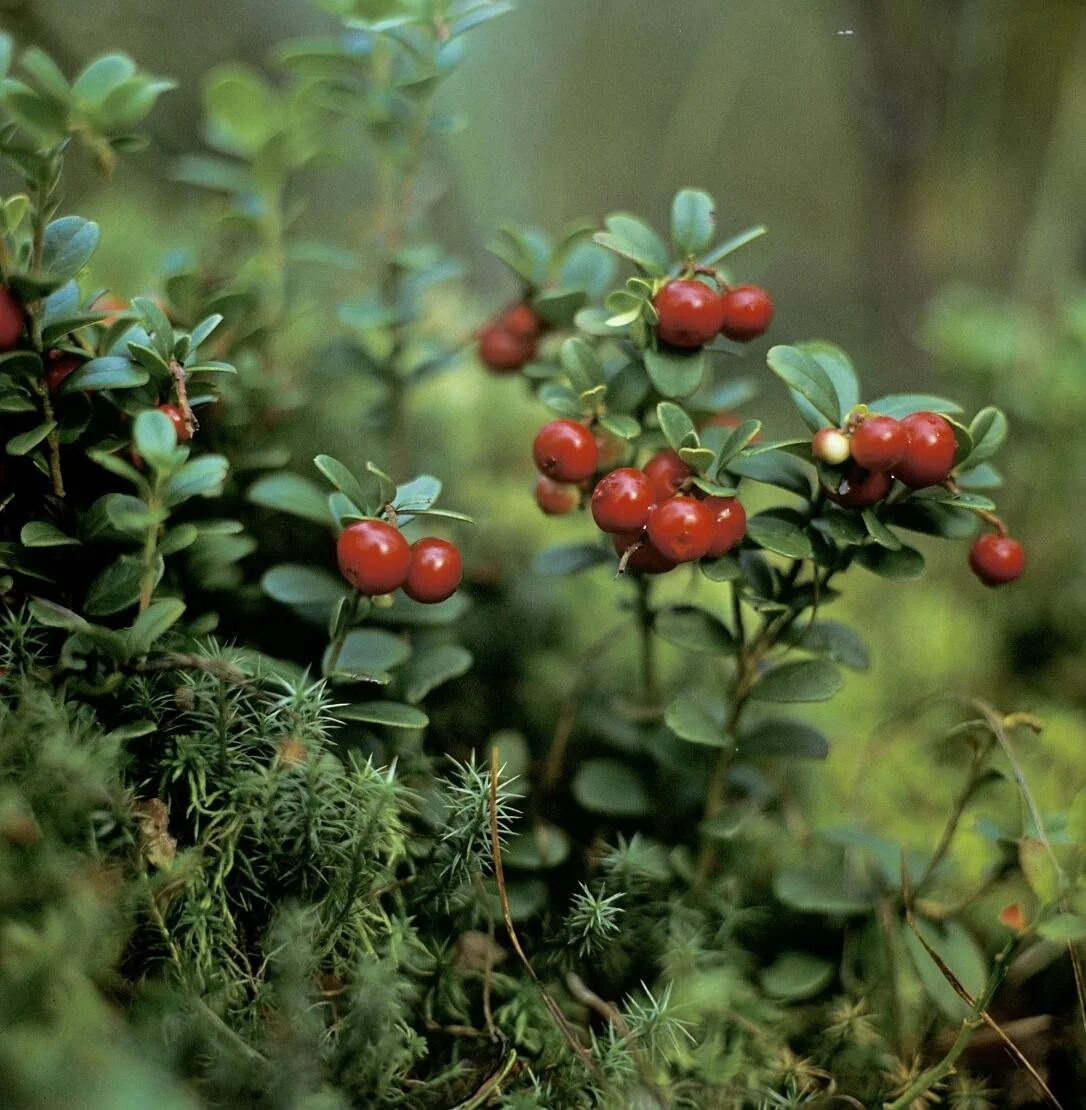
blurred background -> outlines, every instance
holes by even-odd
[[[834,820],[845,806],[858,805],[877,832],[928,841],[951,785],[940,780],[920,704],[936,694],[967,691],[1043,717],[1047,729],[1022,755],[1049,809],[1064,808],[1079,785],[1086,720],[1086,567],[1079,541],[1086,470],[1086,9],[1072,0],[767,0],[755,4],[717,0],[522,0],[518,10],[478,30],[464,66],[443,91],[441,110],[464,114],[467,127],[443,140],[427,175],[435,233],[466,260],[469,275],[436,311],[461,332],[517,293],[514,281],[483,249],[495,223],[508,219],[555,228],[572,218],[629,208],[664,229],[671,195],[684,184],[713,192],[724,233],[765,222],[770,233],[736,258],[735,274],[771,289],[779,311],[769,337],[752,345],[741,371],[761,376],[763,395],[744,410],[768,421],[771,438],[794,431],[784,393],[762,368],[770,343],[824,337],[849,350],[869,394],[927,390],[961,399],[970,413],[990,402],[1005,407],[1012,422],[999,504],[1031,560],[1021,584],[996,594],[980,587],[965,567],[965,544],[919,539],[933,573],[922,583],[889,583],[858,570],[835,614],[862,629],[873,649],[870,672],[849,677],[845,695],[811,713],[834,741],[827,763],[792,772],[813,822]],[[586,645],[606,627],[629,589],[601,568],[572,579],[540,579],[530,572],[532,554],[549,543],[588,538],[590,524],[540,518],[531,499],[530,438],[545,416],[521,382],[489,378],[467,353],[460,368],[429,383],[413,400],[418,466],[444,476],[452,504],[480,520],[468,545],[477,601],[466,627],[478,664],[434,719],[457,744],[481,742],[495,728],[519,729],[534,752],[545,747]],[[170,178],[176,158],[200,149],[201,76],[227,58],[263,67],[275,42],[328,29],[334,21],[303,0],[96,0],[0,0],[0,20],[20,41],[46,46],[70,72],[99,52],[116,47],[180,83],[152,115],[150,151],[123,164],[108,194],[89,166],[71,205],[104,225],[93,279],[127,296],[153,287],[166,252],[199,241],[207,198]],[[340,166],[315,168],[299,194],[305,223],[332,242],[353,243],[373,186],[364,150],[346,152]],[[291,429],[300,473],[318,448],[355,463],[381,455],[380,433],[353,418],[353,385],[337,380]],[[617,643],[598,673],[604,693],[619,695],[635,681],[632,645]],[[335,327],[317,312],[313,331]]]

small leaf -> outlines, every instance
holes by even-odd
[[[758,238],[766,233],[767,228],[761,225],[757,225],[733,236],[703,256],[699,261],[702,265],[711,266]]]
[[[65,394],[137,387],[144,385],[149,381],[150,376],[146,370],[134,364],[127,358],[115,356],[106,356],[88,361],[66,378],[61,386],[60,392]]]
[[[706,360],[703,348],[693,352],[680,353],[672,350],[653,350],[649,348],[643,352],[644,364],[649,377],[657,391],[668,397],[685,397],[695,392],[701,384],[705,373]]]
[[[814,654],[825,656],[833,661],[857,670],[866,670],[870,664],[868,651],[861,637],[851,628],[841,623],[829,620],[821,620],[799,626],[793,625],[785,639],[796,647]]]
[[[834,665],[827,661],[817,659],[785,663],[777,666],[761,677],[751,692],[751,699],[769,702],[814,702],[828,700],[843,686],[841,674]]]
[[[676,253],[681,257],[696,255],[706,250],[712,240],[715,229],[715,206],[712,197],[704,191],[695,189],[682,189],[674,198],[671,211],[671,239]]]
[[[325,673],[380,680],[387,680],[388,673],[406,662],[411,656],[410,646],[403,637],[379,628],[362,628],[349,631],[333,664],[331,656],[331,644],[325,654],[324,665]]]
[[[153,644],[158,639],[179,620],[185,610],[185,603],[179,599],[164,599],[153,602],[144,612],[139,614],[128,633],[129,644],[134,654],[145,654]]]
[[[1038,934],[1048,940],[1071,942],[1078,942],[1086,938],[1086,915],[1065,913],[1056,915],[1046,921],[1041,922],[1037,927]]]
[[[421,649],[414,653],[405,671],[406,688],[405,695],[408,702],[415,704],[421,701],[432,691],[449,680],[462,676],[470,669],[473,659],[471,652],[458,644],[438,644]]]
[[[314,464],[333,486],[346,496],[361,513],[371,512],[379,508],[374,502],[372,483],[369,495],[347,467],[331,456],[319,454],[314,460]]]
[[[616,213],[606,217],[605,224],[609,231],[597,233],[593,237],[595,242],[632,261],[649,274],[661,276],[667,272],[670,262],[668,251],[654,230],[638,218],[622,213]]]
[[[681,739],[700,745],[717,748],[730,747],[733,741],[725,734],[726,705],[719,698],[703,690],[693,689],[684,692],[675,697],[666,708],[664,719],[668,727]]]
[[[763,720],[751,730],[741,736],[738,745],[738,755],[740,759],[763,758],[787,758],[826,759],[829,749],[828,740],[822,732],[802,722],[784,718]]]
[[[698,438],[694,423],[682,407],[672,402],[659,402],[656,409],[659,426],[671,448],[676,451],[685,446],[697,446]]]
[[[805,498],[810,498],[811,485],[807,470],[800,461],[781,451],[770,452],[739,456],[727,463],[728,472],[744,478],[781,488]]]
[[[57,425],[55,420],[40,424],[23,433],[12,437],[7,443],[5,449],[8,455],[15,456],[26,455],[48,437],[50,433],[54,431]]]
[[[96,616],[105,616],[119,612],[135,604],[139,598],[141,582],[144,569],[140,560],[133,556],[124,555],[120,557],[101,572],[88,589],[84,606],[87,613]]]
[[[813,556],[813,549],[810,538],[802,526],[793,517],[784,515],[788,510],[769,510],[750,518],[747,523],[747,536],[760,547],[792,559],[807,559]]]
[[[876,543],[882,547],[892,551],[902,550],[902,542],[878,517],[873,508],[863,509],[861,516],[868,533]]]
[[[586,762],[580,766],[573,779],[571,789],[574,798],[585,809],[591,812],[617,817],[641,817],[651,812],[651,800],[641,778],[632,768],[615,760],[595,759]]]
[[[538,553],[533,560],[532,569],[537,575],[569,575],[611,561],[610,556],[598,545],[581,543],[554,546]]]
[[[265,594],[282,603],[292,605],[327,606],[341,599],[349,589],[343,581],[322,568],[301,564],[284,563],[271,568],[261,577],[261,587]]]
[[[93,254],[99,242],[99,228],[97,224],[77,216],[67,216],[51,222],[45,230],[42,245],[42,272],[55,282],[62,282],[76,276]]]
[[[787,951],[780,954],[773,963],[759,972],[759,982],[770,997],[790,1001],[806,1000],[820,994],[835,978],[835,966],[827,960],[803,952]]]
[[[707,654],[727,654],[734,651],[735,643],[730,632],[719,618],[703,609],[687,605],[658,609],[654,616],[654,627],[657,634],[663,639],[687,650]]]
[[[922,918],[917,918],[915,924],[929,946],[934,950],[965,989],[975,997],[983,991],[987,975],[985,960],[976,942],[961,923],[952,919],[939,925]],[[908,924],[903,924],[902,929],[906,947],[927,994],[951,1021],[960,1021],[969,1016],[969,1008],[946,979],[942,971]]]
[[[429,717],[417,707],[388,701],[375,701],[342,706],[335,712],[342,720],[357,721],[401,729],[421,730],[429,724]]]
[[[421,475],[411,481],[398,486],[391,505],[396,510],[398,524],[402,526],[407,524],[415,518],[412,510],[423,510],[432,508],[440,495],[442,487],[440,479],[430,475]]]
[[[315,483],[297,475],[283,473],[262,477],[248,489],[247,498],[251,503],[290,514],[329,528],[332,523],[328,508],[326,495]]]
[[[899,550],[891,550],[878,546],[864,546],[858,550],[856,560],[858,564],[878,575],[887,579],[907,581],[921,578],[924,572],[925,562],[921,553],[912,547],[904,546]]]
[[[838,426],[843,416],[839,400],[834,384],[824,368],[809,354],[795,347],[777,346],[770,349],[767,355],[767,364],[790,388],[808,401],[819,418],[819,425]]]
[[[986,462],[997,454],[1006,439],[1008,428],[1007,417],[996,407],[987,407],[978,412],[968,428],[973,442],[972,450],[961,465],[967,470]]]
[[[27,547],[50,547],[79,545],[80,541],[67,535],[51,522],[47,521],[31,521],[24,525],[20,532],[20,542]]]
[[[167,504],[171,506],[197,496],[212,497],[220,494],[228,472],[228,462],[223,455],[203,455],[182,466],[180,470],[169,479],[165,487],[164,496]]]
[[[621,439],[629,440],[637,437],[641,432],[641,425],[633,416],[618,414],[609,414],[602,417],[599,422],[605,429]]]
[[[899,419],[916,412],[927,411],[946,414],[960,413],[963,409],[955,402],[938,396],[923,394],[893,394],[869,403],[868,407],[871,412],[889,415]]]
[[[867,914],[871,908],[870,897],[852,895],[843,891],[841,883],[823,872],[795,872],[781,871],[774,880],[773,885],[775,896],[784,904],[804,912],[840,916],[853,916]]]

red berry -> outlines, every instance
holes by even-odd
[[[538,337],[543,327],[543,322],[530,305],[522,302],[513,305],[504,310],[499,317],[497,323],[508,332],[521,339],[532,340]]]
[[[903,456],[893,469],[893,476],[914,490],[938,484],[946,479],[953,467],[956,450],[956,440],[951,426],[941,415],[931,412],[917,412],[904,417],[901,422],[907,433],[907,442]]]
[[[713,557],[720,556],[733,548],[741,542],[746,532],[746,514],[743,506],[737,498],[709,496],[701,502],[710,513],[713,519],[713,535],[707,555]]]
[[[737,428],[742,422],[741,418],[735,414],[730,412],[721,412],[712,414],[700,421],[699,428],[705,428],[717,426],[733,429]]]
[[[540,509],[548,515],[563,515],[575,509],[580,501],[580,494],[576,486],[556,482],[549,478],[541,475],[538,479],[535,486],[535,499]]]
[[[850,458],[852,448],[849,439],[839,430],[835,428],[822,428],[812,437],[812,453],[815,458],[830,465],[840,465]]]
[[[676,564],[664,556],[648,541],[643,533],[632,533],[628,534],[615,534],[612,538],[615,552],[622,557],[633,545],[639,545],[626,562],[624,571],[634,573],[661,574],[674,569]]]
[[[167,416],[174,427],[178,444],[188,441],[192,435],[183,413],[177,405],[167,403],[159,406],[157,410]]]
[[[509,373],[517,371],[534,357],[536,348],[534,338],[517,335],[496,322],[487,325],[480,331],[478,350],[480,359],[489,370],[498,373]]]
[[[719,295],[706,284],[695,280],[676,280],[668,283],[656,294],[653,303],[659,318],[656,329],[657,337],[666,343],[678,348],[698,348],[711,341],[720,329],[722,312]]]
[[[845,508],[864,508],[874,505],[886,495],[893,480],[886,471],[868,471],[854,464],[848,470],[836,489],[826,488],[827,497]]]
[[[0,286],[0,351],[8,351],[18,346],[23,336],[25,324],[25,313],[22,306],[7,286]]]
[[[655,499],[653,483],[643,471],[628,467],[614,470],[602,478],[593,491],[591,503],[592,515],[598,527],[605,532],[616,533],[628,533],[640,531],[645,526]]]
[[[761,336],[768,328],[773,316],[773,302],[767,291],[755,285],[742,285],[727,290],[720,296],[722,321],[719,329],[727,338],[745,342]]]
[[[557,481],[575,483],[591,477],[597,469],[598,449],[591,431],[584,425],[568,419],[559,419],[544,425],[536,435],[533,446],[534,461],[541,473]]]
[[[643,468],[645,474],[650,479],[655,492],[655,499],[659,501],[665,500],[679,493],[683,485],[694,473],[673,449],[668,448],[657,453]]]
[[[903,458],[908,442],[908,432],[903,424],[891,416],[875,415],[866,417],[852,433],[851,452],[852,456],[858,464],[868,470],[877,471],[891,470]]]
[[[594,431],[594,436],[597,447],[597,470],[602,471],[609,471],[623,464],[631,452],[629,442],[609,432],[605,429],[599,428]]]
[[[663,555],[674,562],[685,562],[699,559],[707,553],[713,541],[715,529],[714,517],[702,502],[686,496],[676,496],[657,505],[649,517],[647,529],[650,542]]]
[[[347,581],[364,595],[376,596],[390,593],[402,585],[406,579],[412,560],[412,551],[403,535],[392,525],[383,521],[368,519],[350,524],[337,539],[337,556],[340,572]]]
[[[1020,543],[1012,538],[992,533],[986,533],[974,540],[969,553],[969,565],[978,578],[987,586],[994,587],[1014,581],[1021,576],[1025,567],[1025,553]]]
[[[48,352],[44,378],[46,386],[50,392],[55,392],[72,373],[83,365],[84,360],[78,356],[64,351],[53,350]]]
[[[426,537],[415,542],[410,549],[410,565],[402,587],[405,594],[416,601],[429,604],[442,602],[451,596],[459,586],[462,578],[462,560],[458,548],[448,541],[435,537]]]

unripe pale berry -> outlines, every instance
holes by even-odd
[[[686,481],[692,477],[694,472],[680,457],[674,450],[669,448],[656,453],[642,469],[652,483],[657,501],[666,500],[679,492]]]
[[[829,465],[841,465],[851,456],[851,447],[848,437],[836,428],[824,428],[816,432],[812,439],[812,453],[815,458]]]
[[[536,435],[533,445],[533,455],[535,463],[540,472],[556,481],[574,483],[583,481],[593,475],[597,469],[598,449],[591,431],[584,425],[568,419],[559,419],[544,425]]]
[[[719,330],[728,338],[742,342],[750,341],[762,335],[769,327],[773,314],[773,302],[767,291],[756,285],[742,285],[726,290],[721,296],[721,324]]]
[[[449,541],[435,537],[426,537],[415,542],[410,549],[410,564],[402,587],[405,594],[417,602],[432,604],[444,601],[456,591],[462,579],[462,559],[458,548]]]
[[[412,558],[411,548],[398,529],[384,521],[369,519],[353,523],[340,534],[337,541],[337,558],[340,571],[344,578],[361,593],[370,597],[390,593],[405,583]]]
[[[1021,576],[1025,567],[1025,553],[1020,543],[1012,538],[992,533],[986,533],[974,540],[969,553],[969,566],[986,586],[994,587],[1012,582]]]
[[[548,515],[563,515],[575,509],[581,500],[578,488],[574,485],[556,482],[542,474],[535,484],[535,499],[540,509]]]
[[[890,471],[904,456],[909,440],[907,428],[891,416],[881,415],[866,416],[852,434],[851,455],[860,466],[873,471]]]
[[[647,531],[650,542],[664,557],[676,563],[697,560],[704,556],[711,546],[714,534],[714,517],[703,503],[687,496],[677,496],[658,504],[649,516]]]
[[[738,545],[746,534],[746,513],[740,501],[734,497],[708,496],[701,502],[710,513],[713,521],[713,530],[712,539],[706,555],[712,557],[720,556]]]
[[[907,443],[901,459],[893,468],[893,476],[914,490],[941,483],[947,478],[953,468],[956,449],[956,440],[951,426],[941,415],[931,412],[917,412],[904,417],[901,422],[907,432]]]
[[[698,348],[711,341],[721,328],[722,310],[719,295],[705,283],[691,279],[673,280],[660,289],[652,302],[659,318],[656,328],[657,338],[672,346],[687,349]]]
[[[616,534],[636,532],[644,528],[655,500],[653,484],[649,477],[640,470],[628,467],[617,469],[604,476],[595,487],[591,501],[591,510],[597,526],[603,531]]]

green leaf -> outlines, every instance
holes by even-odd
[[[571,849],[571,840],[563,830],[545,821],[536,821],[530,827],[513,838],[502,855],[505,866],[521,870],[541,870],[560,866],[568,859]]]
[[[336,660],[331,668],[331,645],[325,655],[324,672],[364,679],[387,682],[389,672],[405,663],[411,656],[410,646],[403,637],[379,628],[362,628],[349,631]]]
[[[471,652],[458,644],[439,644],[426,647],[414,653],[405,671],[405,695],[408,702],[415,704],[421,701],[432,691],[449,680],[462,676],[470,669],[473,659]]]
[[[140,454],[149,464],[157,469],[166,469],[174,462],[177,445],[177,435],[172,421],[161,411],[154,409],[140,412],[133,423],[133,434],[136,447]]]
[[[784,718],[764,720],[740,737],[738,745],[738,756],[742,759],[765,758],[785,758],[826,759],[829,749],[828,740],[822,732],[802,722]]]
[[[290,514],[329,528],[332,524],[325,493],[315,483],[296,475],[283,473],[262,477],[248,489],[247,498],[251,503]]]
[[[820,994],[835,978],[835,966],[827,960],[803,952],[787,951],[780,954],[771,965],[761,970],[759,977],[762,987],[770,997],[791,1001],[805,1000]]]
[[[45,231],[42,246],[42,271],[51,281],[62,282],[76,276],[93,255],[99,240],[99,228],[97,224],[76,216],[66,216],[50,223]]]
[[[154,602],[143,612],[139,614],[128,633],[129,645],[134,654],[145,654],[155,641],[179,620],[185,610],[185,603],[179,599],[163,599]]]
[[[135,604],[139,598],[143,569],[141,561],[134,556],[123,555],[101,572],[88,589],[84,607],[88,614],[96,616],[110,615],[121,611]]]
[[[703,348],[689,353],[670,350],[653,350],[649,348],[642,352],[645,368],[652,383],[658,392],[668,397],[685,397],[695,392],[701,384],[706,369],[706,358]]]
[[[441,480],[431,475],[420,475],[414,479],[398,486],[392,504],[397,513],[397,521],[402,526],[411,522],[414,518],[413,509],[431,509],[440,495],[442,488]]]
[[[726,707],[722,700],[707,691],[695,688],[679,694],[666,707],[664,719],[666,724],[679,738],[695,744],[716,748],[731,747],[733,742],[725,733]]]
[[[744,421],[734,429],[730,433],[723,441],[717,453],[722,467],[726,467],[761,431],[762,425],[759,420],[754,419]]]
[[[228,472],[229,465],[227,459],[220,455],[203,455],[187,463],[167,481],[164,493],[167,504],[174,505],[196,496],[211,497],[220,495]]]
[[[888,395],[870,403],[868,407],[872,412],[889,415],[899,419],[914,412],[927,411],[946,414],[960,413],[962,409],[956,402],[938,396],[923,394],[896,394]]]
[[[975,997],[983,991],[987,975],[986,962],[976,942],[960,922],[952,919],[940,925],[918,917],[915,926],[966,990]],[[946,979],[942,971],[906,922],[902,927],[905,945],[927,994],[951,1021],[961,1021],[969,1015],[969,1008]]]
[[[861,516],[868,533],[876,543],[882,547],[892,551],[902,550],[902,542],[879,518],[873,508],[863,509]]]
[[[699,564],[701,571],[710,581],[719,582],[735,581],[743,577],[743,570],[734,554],[726,554],[714,559],[708,558],[701,560]]]
[[[560,349],[559,357],[561,366],[566,372],[575,391],[581,393],[603,383],[603,367],[600,358],[588,343],[579,336],[572,336],[564,341]]]
[[[604,219],[608,232],[600,232],[593,236],[595,242],[632,261],[643,270],[654,276],[663,276],[667,271],[671,262],[668,251],[654,230],[638,218],[624,213],[615,213]]]
[[[843,680],[835,665],[825,660],[815,659],[781,664],[764,674],[753,688],[751,698],[759,701],[780,703],[828,701],[843,686]]]
[[[50,547],[79,545],[79,540],[67,535],[51,522],[47,521],[30,521],[24,525],[20,532],[20,542],[27,547]]]
[[[792,627],[785,637],[786,641],[805,651],[824,656],[835,662],[857,670],[866,670],[871,663],[866,645],[859,634],[846,625],[830,620],[819,620],[810,623]]]
[[[1026,836],[1019,841],[1019,864],[1030,888],[1042,906],[1050,905],[1056,901],[1061,892],[1061,877],[1059,868],[1050,849],[1038,839]]]
[[[767,355],[767,364],[794,392],[807,400],[815,412],[816,420],[808,424],[814,428],[822,426],[837,426],[842,418],[840,401],[831,378],[821,364],[811,355],[795,347],[777,346],[770,349]]]
[[[848,355],[836,345],[820,340],[797,342],[796,347],[813,357],[825,371],[833,384],[839,401],[840,411],[843,417],[858,404],[860,399],[860,386],[852,363]]]
[[[640,776],[632,768],[615,760],[595,759],[586,762],[579,767],[572,782],[571,789],[574,798],[585,809],[591,812],[617,817],[643,817],[651,812],[651,799]]]
[[[370,480],[371,489],[369,495],[347,467],[331,456],[319,454],[314,460],[314,464],[333,486],[346,496],[359,511],[364,514],[375,510],[378,506],[373,503],[376,490]]]
[[[735,650],[735,642],[730,632],[720,619],[706,610],[688,605],[680,605],[657,610],[654,616],[654,627],[657,634],[666,641],[693,652],[711,654],[728,654]]]
[[[994,407],[987,407],[978,412],[968,428],[973,444],[971,452],[961,464],[963,468],[969,469],[987,461],[996,455],[1005,441],[1008,430],[1007,418],[1002,411]]]
[[[124,54],[113,54],[101,57],[89,63],[77,77],[72,87],[72,92],[76,101],[86,105],[96,106],[102,103],[111,91],[134,74],[136,70],[135,63]]]
[[[768,452],[736,457],[727,464],[727,471],[740,477],[781,488],[805,498],[811,497],[811,485],[807,470],[799,460],[781,451]]]
[[[1058,914],[1047,920],[1040,923],[1037,927],[1038,934],[1048,940],[1071,942],[1077,942],[1086,938],[1086,915],[1065,913]]]
[[[90,627],[88,622],[80,615],[69,609],[42,598],[31,598],[29,605],[31,612],[35,619],[47,627],[58,628],[74,631],[85,631]]]
[[[339,601],[348,591],[346,584],[340,579],[324,569],[304,564],[283,563],[271,568],[261,577],[261,587],[268,596],[284,604],[310,606],[327,606]]]
[[[429,717],[417,707],[388,701],[376,701],[354,704],[339,708],[336,712],[341,719],[369,723],[400,729],[421,730],[429,724]]]
[[[148,382],[150,376],[146,370],[133,364],[129,359],[117,356],[108,356],[89,360],[65,379],[61,386],[60,393],[67,394],[86,391],[131,388],[141,386]]]
[[[216,69],[209,75],[205,92],[205,103],[211,140],[220,149],[247,156],[257,154],[281,124],[283,110],[273,90],[258,72],[247,66],[227,65]]]
[[[41,424],[8,440],[5,450],[10,456],[22,456],[27,454],[48,437],[51,432],[57,427],[56,421],[50,421]]]
[[[750,518],[747,523],[747,536],[760,547],[792,559],[804,559],[813,557],[813,549],[810,538],[801,524],[784,510],[769,510]]]
[[[715,231],[715,206],[712,197],[706,192],[695,189],[682,189],[674,198],[671,211],[671,240],[676,253],[683,258],[701,253],[709,246]]]
[[[775,895],[782,903],[803,912],[841,916],[854,916],[869,913],[872,904],[870,897],[846,893],[839,879],[821,872],[782,871],[774,879],[773,886]]]
[[[656,409],[659,426],[670,446],[676,451],[685,446],[697,446],[698,438],[694,423],[682,407],[672,402],[659,402]]]
[[[534,573],[547,576],[570,575],[601,564],[611,562],[611,557],[599,546],[592,544],[573,544],[556,545],[539,552],[532,561],[532,569]]]
[[[858,564],[880,576],[888,579],[905,581],[918,579],[923,575],[925,564],[922,554],[914,548],[904,546],[899,550],[889,550],[880,546],[864,546],[857,551],[856,560]]]
[[[617,437],[627,440],[636,438],[641,432],[641,425],[634,417],[623,414],[611,414],[601,417],[599,421],[600,425]]]
[[[765,234],[767,230],[766,226],[756,225],[733,236],[703,256],[699,261],[702,265],[711,266],[738,250],[742,247]]]

